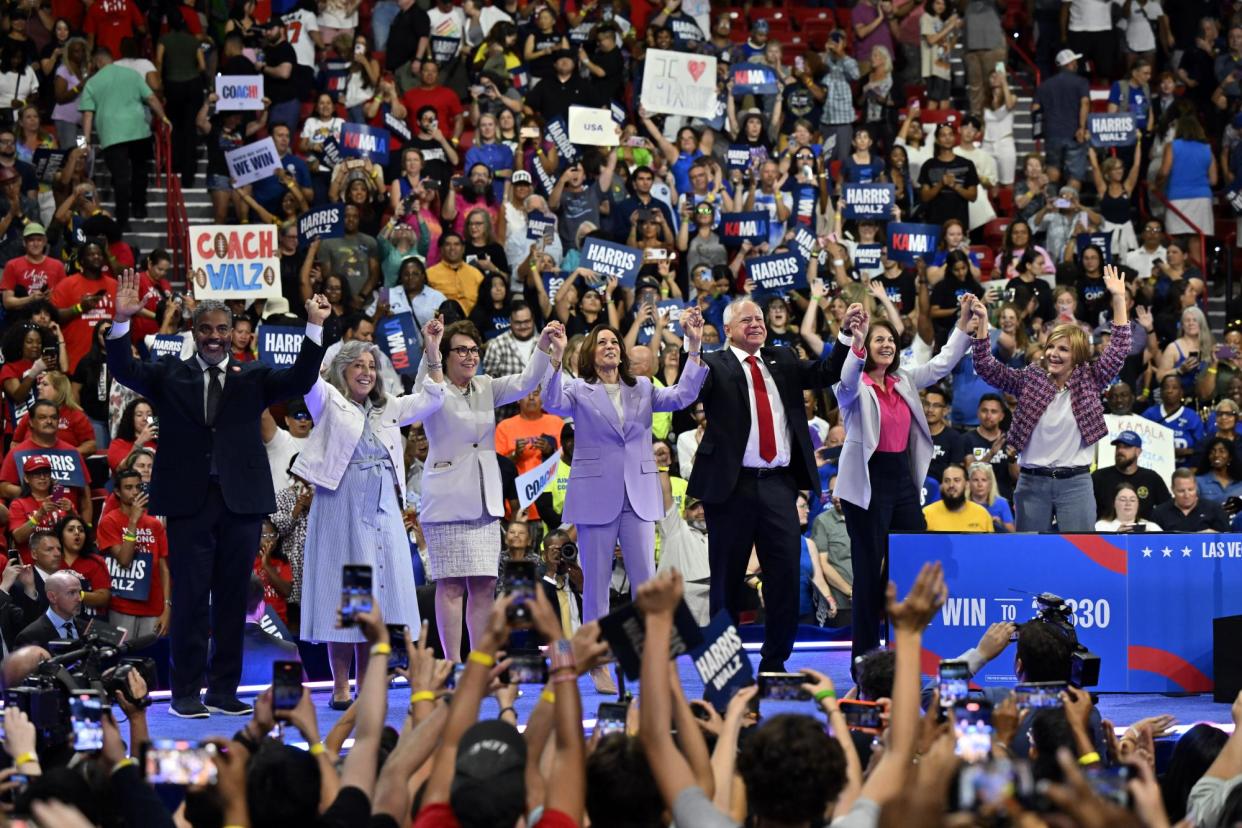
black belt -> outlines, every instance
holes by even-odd
[[[1072,467],[1059,467],[1051,468],[1029,467],[1021,467],[1020,472],[1027,475],[1057,479],[1065,479],[1075,477],[1083,474],[1087,474],[1091,471],[1089,466],[1076,466]]]
[[[760,479],[784,474],[788,472],[788,466],[782,466],[778,467],[767,468],[751,467],[741,467],[740,471],[740,475]]]

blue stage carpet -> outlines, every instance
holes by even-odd
[[[1199,722],[1210,722],[1226,725],[1231,722],[1229,705],[1213,703],[1210,695],[1172,697],[1156,694],[1101,694],[1099,706],[1103,716],[1122,728],[1145,717],[1166,713],[1174,714],[1181,729]],[[167,701],[159,701],[147,712],[153,738],[201,739],[212,736],[230,736],[245,719],[215,715],[208,719],[184,720],[169,715]],[[826,673],[843,693],[853,685],[848,676],[849,651],[825,652],[796,652],[787,664],[789,670],[810,667]],[[397,686],[389,692],[388,724],[399,728],[405,714],[409,693],[405,686]],[[682,682],[687,696],[692,699],[702,697],[702,683],[691,662],[686,657],[678,660]],[[328,709],[329,693],[326,689],[314,693],[321,735],[325,735],[342,713]],[[596,693],[589,679],[585,677],[578,682],[583,698],[583,716],[589,721],[593,720],[599,703],[611,699]],[[516,706],[523,723],[537,702],[538,686],[526,686]],[[764,712],[791,711],[811,711],[809,703],[769,703],[764,704]],[[486,699],[481,710],[481,717],[494,717],[499,709],[494,699]],[[294,733],[288,733],[285,741],[296,742],[301,738]],[[757,667],[757,654],[750,654],[752,666]],[[637,684],[630,689],[637,695]]]

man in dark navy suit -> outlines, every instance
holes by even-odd
[[[321,294],[308,301],[306,335],[296,361],[290,368],[277,370],[259,362],[240,363],[230,357],[233,316],[223,302],[208,300],[199,302],[192,317],[196,353],[184,361],[171,356],[145,363],[132,357],[128,336],[130,319],[142,306],[136,274],[126,269],[118,286],[114,324],[106,343],[108,367],[119,382],[150,400],[160,416],[161,444],[154,464],[149,510],[166,517],[172,581],[171,602],[172,703],[169,711],[182,718],[203,718],[214,712],[230,715],[248,715],[252,708],[235,697],[241,673],[247,589],[263,517],[275,510],[274,494],[260,431],[260,413],[271,404],[308,393],[316,380],[323,356],[322,325],[331,307]],[[208,669],[208,631],[213,639]],[[206,673],[206,696],[199,699]]]
[[[765,346],[767,331],[760,305],[748,298],[736,299],[725,311],[724,321],[728,339],[727,348],[702,356],[711,369],[700,393],[708,424],[697,451],[686,494],[704,501],[711,571],[710,612],[728,609],[736,623],[741,606],[740,591],[752,548],[756,550],[761,568],[766,621],[759,671],[782,672],[793,647],[798,621],[800,544],[796,503],[798,490],[819,491],[820,485],[801,391],[829,387],[838,381],[849,345],[837,341],[821,361],[800,360],[792,348]],[[850,305],[846,318],[866,315],[861,305]]]

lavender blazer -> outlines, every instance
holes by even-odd
[[[707,366],[690,359],[679,382],[668,388],[657,388],[647,377],[639,377],[633,387],[620,383],[624,425],[620,421],[604,385],[564,376],[558,368],[546,377],[541,394],[545,411],[564,417],[572,416],[574,427],[574,450],[562,517],[566,522],[596,525],[609,523],[618,518],[627,495],[633,512],[643,520],[655,522],[664,515],[657,467],[652,454],[652,413],[677,411],[695,402],[708,372]]]

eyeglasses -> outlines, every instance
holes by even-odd
[[[311,415],[307,412],[299,412],[292,415],[293,419],[301,421],[307,421],[311,419]]]
[[[472,356],[477,358],[481,353],[480,348],[476,346],[460,346],[458,347],[450,348],[449,351],[457,356],[461,359],[465,359]]]

